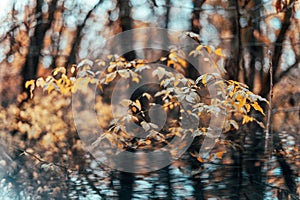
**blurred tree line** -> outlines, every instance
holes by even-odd
[[[10,1],[4,9],[6,13],[2,16],[0,44],[1,48],[0,57],[2,78],[3,80],[1,89],[2,105],[12,101],[20,91],[24,90],[23,86],[26,81],[46,73],[55,67],[69,66],[93,54],[94,50],[100,47],[104,39],[120,32],[140,27],[154,26],[182,31],[192,31],[200,34],[202,44],[212,44],[226,50],[227,57],[224,64],[228,72],[227,78],[244,82],[257,93],[265,97],[269,91],[269,81],[267,49],[272,51],[273,74],[275,84],[292,69],[299,67],[299,1],[257,1],[253,0],[237,1],[204,1],[198,0],[181,2],[176,0],[156,1],[145,0],[141,1],[127,0],[122,1],[104,0],[86,2],[82,1],[60,0],[47,1],[41,0],[29,0],[25,1]],[[135,51],[126,53],[125,57],[130,60],[136,58]],[[131,43],[134,47],[134,39]]]

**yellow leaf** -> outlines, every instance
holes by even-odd
[[[208,74],[205,74],[202,79],[202,82],[204,86],[206,86],[207,80],[206,81],[207,75]]]
[[[122,106],[127,107],[130,105],[131,105],[132,101],[128,99],[123,99],[120,103]]]
[[[58,74],[58,72],[60,72],[63,74],[66,74],[66,69],[64,67],[60,67],[55,69],[54,68],[53,75],[54,76]]]
[[[139,83],[139,78],[137,76],[133,76],[132,79],[133,82]]]
[[[230,124],[237,130],[239,129],[239,127],[238,123],[234,120],[230,120]]]
[[[247,115],[244,115],[243,119],[242,124],[247,124],[245,123],[251,122],[255,119]]]
[[[73,65],[71,68],[71,73],[74,73],[76,69]]]
[[[160,61],[164,61],[168,59],[166,57],[162,57],[161,59],[160,57]]]
[[[211,54],[212,50],[211,47],[207,46],[205,46],[206,49],[209,54]]]
[[[25,88],[27,88],[32,85],[34,85],[35,81],[36,80],[29,80],[31,81],[26,81],[25,86]]]
[[[195,51],[191,51],[188,55],[189,56],[191,56],[195,54]]]
[[[246,111],[249,112],[250,112],[250,110],[251,106],[248,104],[246,104],[245,107],[246,107]]]
[[[116,66],[116,64],[111,64],[107,69],[107,70],[109,73],[113,72]]]
[[[48,90],[47,88],[48,93],[51,93],[55,88],[55,87],[52,82],[49,84]]]
[[[135,114],[137,112],[137,108],[136,107],[132,107],[131,109]]]
[[[260,112],[264,115],[265,115],[263,110],[257,102],[255,102],[250,105],[256,110]]]
[[[36,86],[39,87],[44,87],[45,83],[44,79],[41,77],[42,78],[38,78],[36,81]]]
[[[216,155],[216,158],[221,159],[223,158],[223,154],[226,152],[218,152],[214,155]]]
[[[119,70],[118,73],[121,77],[125,78],[129,78],[130,77],[130,73],[126,70]]]
[[[139,109],[137,110],[141,110],[142,108],[141,109],[141,104],[139,100],[136,100],[135,106]]]
[[[122,62],[117,62],[117,66],[119,67],[123,67],[124,65],[124,63]]]
[[[177,79],[174,83],[174,87],[177,87],[179,85],[180,81],[178,80]]]
[[[34,97],[33,96],[33,91],[35,87],[35,80],[29,80],[31,81],[27,81],[25,84],[25,88],[28,88],[30,85],[30,98]]]
[[[144,142],[148,145],[150,145],[151,144],[151,140],[148,139]]]
[[[197,157],[197,160],[202,163],[205,161],[200,157]]]
[[[105,66],[106,65],[105,61],[100,61],[99,64],[101,66]]]
[[[114,80],[114,79],[116,76],[116,72],[112,72],[114,73],[107,74],[106,77],[105,83],[109,83]]]
[[[236,98],[239,103],[238,108],[239,109],[240,109],[244,106],[246,102],[246,98],[244,97],[240,94],[238,94],[237,98]]]
[[[174,60],[172,61],[178,62],[178,56],[176,55],[177,54],[173,52],[169,54],[169,59]]]
[[[146,97],[148,100],[152,99],[152,97],[148,92],[147,94],[146,92],[142,94],[142,97]]]
[[[203,45],[198,45],[200,46],[197,46],[196,50],[199,51],[203,48]]]
[[[223,55],[222,50],[223,49],[219,48],[215,50],[215,54],[222,57]]]

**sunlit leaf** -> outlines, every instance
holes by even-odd
[[[194,56],[192,55],[196,56],[196,52],[193,50],[187,55],[190,56]]]
[[[35,80],[29,80],[31,81],[27,81],[25,84],[25,88],[28,88],[30,85],[30,98],[34,97],[33,96],[33,91],[35,87]]]
[[[104,61],[100,61],[99,60],[98,65],[103,66],[107,65],[106,64],[106,62]]]
[[[107,69],[107,70],[109,73],[113,72],[116,67],[116,64],[111,64]]]
[[[132,76],[132,81],[138,83],[140,82],[138,81],[140,81],[138,77],[134,76],[133,78]]]
[[[203,47],[203,45],[198,45],[196,48],[197,51],[200,51]]]
[[[178,62],[178,60],[177,56],[175,52],[173,52],[169,54],[169,58],[174,61],[177,62]]]
[[[146,97],[148,100],[152,99],[152,97],[148,92],[147,94],[146,92],[142,94],[142,97]]]
[[[216,158],[221,159],[223,158],[223,154],[226,152],[222,151],[220,152],[218,152],[214,155],[216,155]]]
[[[106,84],[109,83],[115,79],[117,73],[115,72],[108,74],[106,76],[105,82]]]
[[[265,127],[264,123],[256,120],[256,122],[261,128],[265,129]]]
[[[30,81],[26,81],[25,86],[25,88],[29,88],[28,87],[35,84],[35,80],[28,80]]]
[[[256,110],[260,112],[264,115],[265,115],[263,110],[257,102],[255,102],[250,105]]]
[[[206,49],[209,54],[213,53],[212,52],[212,48],[209,46],[205,46]]]
[[[149,123],[148,123],[144,121],[143,122],[142,120],[141,125],[145,131],[149,131],[151,127],[150,127]]]
[[[250,112],[251,107],[250,104],[245,104],[246,110],[248,112]]]
[[[62,67],[61,67],[54,69],[53,74],[53,76],[56,76],[60,71],[62,74],[66,74],[66,68]]]
[[[139,100],[136,100],[134,104],[138,109],[139,111],[143,108],[141,108],[141,104]]]
[[[165,75],[166,71],[164,68],[160,67],[159,67],[153,71],[152,74],[153,76],[157,76],[160,81]]]
[[[196,41],[196,42],[200,44],[201,43],[200,36],[197,34],[193,32],[186,32],[185,34],[189,37]]]
[[[132,103],[132,101],[128,99],[123,99],[120,103],[122,106],[127,107],[131,105]]]
[[[130,77],[130,73],[125,69],[123,70],[118,70],[118,74],[122,77],[125,78],[129,78]]]
[[[244,115],[243,119],[242,124],[247,124],[245,123],[251,122],[255,119],[254,118],[247,115]]]
[[[146,145],[150,145],[151,144],[151,140],[147,139],[145,142]]]
[[[132,107],[131,109],[135,114],[137,112],[137,108],[136,107]]]
[[[203,74],[202,82],[204,86],[206,86],[207,80],[206,81],[207,75],[206,73],[204,76]]]
[[[44,87],[45,83],[45,80],[41,77],[42,78],[38,78],[36,81],[36,86],[39,87]]]
[[[219,48],[215,50],[215,54],[222,57],[223,55],[222,50],[223,49]]]
[[[139,74],[131,70],[129,71],[132,78],[132,81],[138,83],[139,83],[140,79],[139,78]]]
[[[77,68],[81,68],[85,66],[93,66],[93,61],[92,61],[88,59],[85,59],[81,61],[77,66]]]
[[[158,125],[157,125],[153,123],[149,123],[150,126],[154,129],[158,129],[159,128]]]
[[[53,82],[52,82],[50,83],[49,84],[49,85],[47,89],[48,93],[51,93],[54,89],[55,91],[56,86],[55,88],[56,84],[55,86]]]
[[[242,93],[239,93],[237,96],[236,100],[239,102],[238,107],[238,109],[240,109],[244,106],[246,102],[246,98],[244,97]]]
[[[197,160],[202,163],[204,162],[203,158],[201,157],[197,157]]]
[[[239,127],[238,123],[234,120],[230,120],[230,124],[237,130],[239,129]]]
[[[140,72],[147,69],[149,69],[151,68],[147,65],[140,65],[136,67],[135,72]]]
[[[164,61],[168,59],[166,57],[162,57],[161,56],[160,61]]]

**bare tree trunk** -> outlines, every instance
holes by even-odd
[[[104,0],[99,0],[95,6],[89,11],[84,19],[83,23],[81,25],[77,26],[77,31],[72,44],[70,56],[68,58],[66,63],[66,67],[67,67],[75,63],[76,63],[76,54],[78,51],[78,49],[82,39],[82,31],[86,25],[87,20],[91,17],[92,13],[98,8],[103,1]]]
[[[229,6],[235,6],[236,8],[236,13],[229,13],[230,17],[229,19],[232,23],[231,25],[231,29],[232,35],[236,36],[230,39],[230,46],[231,56],[225,60],[225,68],[227,72],[228,79],[233,80],[238,80],[239,73],[240,69],[240,61],[242,56],[241,51],[242,53],[241,40],[241,34],[239,21],[240,17],[239,8],[239,1],[229,1]]]
[[[276,41],[275,44],[279,44],[281,45],[276,45],[274,51],[272,59],[273,67],[273,77],[275,77],[275,75],[280,68],[279,66],[282,53],[282,48],[283,50],[282,44],[284,41],[286,37],[287,32],[291,24],[291,19],[293,11],[293,5],[295,1],[293,0],[291,0],[287,6],[286,5],[286,10],[282,24],[282,27],[279,33]],[[264,97],[269,93],[270,89],[270,87],[268,83],[270,82],[270,74],[268,73],[266,78],[264,80],[263,87],[260,93],[260,95]],[[273,83],[276,84],[276,82]]]
[[[120,19],[121,27],[123,32],[132,29],[132,24],[131,11],[130,0],[118,0],[119,7],[120,11]],[[131,52],[127,52],[123,55],[126,59],[127,60],[134,60],[136,57],[135,51],[129,51]],[[130,35],[127,41],[121,41],[125,43],[120,44],[123,45],[133,45],[130,47],[127,49],[133,49],[134,40],[132,35]]]
[[[165,28],[168,29],[169,28],[170,16],[170,11],[171,7],[168,6],[166,9],[168,10],[166,10],[165,21]],[[166,5],[170,5],[171,1],[170,3],[170,0],[166,0]]]
[[[200,11],[202,6],[205,1],[206,0],[193,0],[193,6],[194,8],[192,14],[191,26],[192,32],[199,34],[200,30]],[[168,3],[167,5],[169,5]]]
[[[54,14],[58,0],[52,0],[49,7],[49,13],[48,18],[45,19],[43,14],[42,12],[42,8],[46,2],[43,1],[45,0],[37,0],[36,5],[36,9],[35,14],[37,17],[37,23],[33,36],[31,36],[30,41],[29,51],[27,55],[25,64],[22,69],[23,85],[23,90],[25,90],[24,86],[26,81],[31,79],[35,79],[36,77],[38,67],[40,60],[40,53],[44,46],[44,39],[47,31],[51,26],[52,22],[54,18]]]
[[[250,30],[251,34],[247,35],[250,37],[245,39],[247,41],[250,46],[248,49],[250,56],[251,56],[248,68],[244,69],[244,70],[248,72],[245,74],[245,82],[249,87],[250,90],[253,90],[254,86],[254,82],[256,71],[256,67],[255,69],[256,62],[258,62],[263,66],[262,62],[263,60],[263,46],[259,45],[257,45],[257,40],[254,36],[254,31],[256,31],[260,32],[260,23],[259,21],[255,21],[252,19],[258,18],[261,14],[261,1],[257,0],[253,0],[254,5],[251,9],[250,16]]]

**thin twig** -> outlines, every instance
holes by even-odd
[[[11,148],[20,152],[19,157],[24,155],[26,156],[30,156],[41,163],[42,164],[47,164],[61,168],[64,172],[65,171],[69,173],[73,173],[71,172],[76,171],[76,169],[70,168],[68,166],[64,165],[58,163],[50,162],[43,160],[40,156],[33,153],[31,153],[24,149],[17,146],[18,145],[13,144],[9,144],[9,148]],[[0,145],[5,146],[7,145],[4,141],[0,140]]]
[[[76,169],[72,169],[64,165],[58,164],[60,163],[49,162],[44,160],[38,156],[25,150],[17,148],[14,149],[18,150],[22,152],[20,155],[20,156],[23,155],[28,155],[39,161],[39,162],[43,164],[47,164],[61,168],[62,170],[66,172],[71,173],[74,171],[76,171]]]
[[[273,70],[272,59],[271,57],[272,53],[270,49],[268,49],[267,55],[269,60],[269,64],[270,82],[269,100],[269,105],[267,121],[266,128],[265,146],[265,152],[268,152],[269,148],[267,147],[272,146],[272,137],[270,137],[271,133],[271,123],[272,111],[272,107],[273,89]]]

